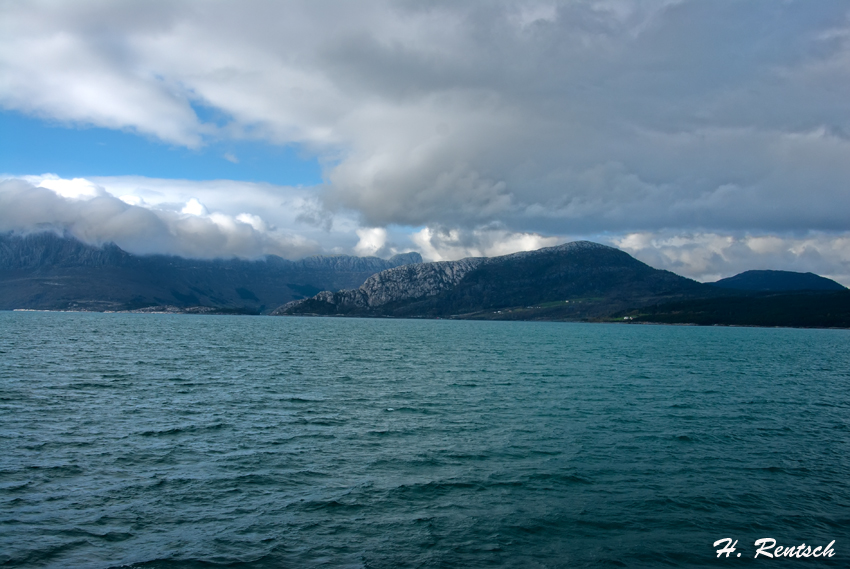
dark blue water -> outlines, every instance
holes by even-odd
[[[755,539],[770,537],[783,546],[834,543],[835,558],[797,560],[813,567],[850,565],[850,331],[485,322],[36,313],[0,313],[0,565],[7,567],[516,567],[792,566],[786,559],[753,559]],[[739,541],[730,559],[717,559],[713,542],[726,536]]]

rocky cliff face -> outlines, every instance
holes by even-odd
[[[328,270],[350,272],[378,272],[390,268],[408,264],[422,263],[423,259],[419,253],[412,252],[396,255],[387,260],[376,257],[358,257],[345,255],[333,256],[316,256],[308,257],[298,261],[283,261],[291,264],[294,269]]]
[[[456,261],[425,263],[406,265],[386,270],[371,276],[357,290],[323,291],[309,299],[289,303],[271,312],[277,315],[295,313],[309,305],[322,304],[327,305],[326,309],[343,310],[375,308],[390,303],[436,295],[457,285],[467,273],[490,260],[486,258],[469,258]]]
[[[368,278],[360,288],[367,300],[368,306],[374,307],[402,300],[432,296],[449,289],[457,284],[472,270],[489,260],[485,258],[469,258],[456,261],[417,264],[403,266],[380,272]]]

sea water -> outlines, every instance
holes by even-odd
[[[0,312],[0,564],[4,567],[242,567],[583,567],[846,566],[850,565],[850,331],[468,321]],[[834,556],[804,559],[756,557],[755,541],[767,537],[786,547],[831,545]],[[734,552],[718,559],[716,541],[736,541]]]

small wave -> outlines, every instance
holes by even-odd
[[[468,453],[448,452],[442,456],[445,456],[445,458],[464,461],[482,461],[489,460],[494,457],[489,454],[479,453]]]
[[[484,489],[485,485],[481,483],[468,481],[429,481],[431,482],[404,485],[400,485],[392,490],[392,493],[399,494],[408,499],[432,499],[438,496],[443,496],[455,492],[466,492],[470,490],[478,491]]]
[[[17,556],[13,555],[4,560],[4,565],[13,567],[42,566],[55,559],[75,549],[88,546],[90,541],[84,539],[75,540],[53,545],[45,543],[39,543],[38,549],[31,549],[21,553]]]
[[[78,527],[75,528],[60,530],[59,534],[69,537],[74,538],[78,537],[83,538],[93,538],[103,540],[107,542],[118,542],[133,538],[134,534],[127,532],[117,531],[97,532]]]
[[[159,430],[150,430],[139,433],[139,436],[146,437],[150,437],[171,436],[183,434],[204,432],[209,431],[215,431],[232,426],[223,422],[210,425],[193,425],[182,427],[173,427],[169,429]]]
[[[580,518],[575,521],[579,525],[593,527],[591,528],[608,531],[625,529],[629,527],[630,522],[624,521],[616,521],[596,519],[584,519]]]
[[[360,504],[343,502],[336,499],[330,499],[328,500],[307,500],[297,503],[299,508],[310,512],[329,510],[334,512],[353,511],[362,510],[364,506]]]
[[[31,465],[27,467],[29,470],[45,471],[52,473],[75,475],[83,474],[84,470],[76,465],[52,465],[48,466],[40,465]]]
[[[325,401],[322,399],[316,399],[294,396],[289,396],[287,397],[282,397],[277,399],[278,402],[300,403],[311,404],[319,403]]]
[[[539,481],[554,482],[567,485],[574,484],[590,485],[594,483],[589,479],[575,474],[557,473],[541,473],[537,474],[529,475],[528,479],[532,481]]]
[[[160,558],[143,561],[134,562],[128,565],[112,566],[107,569],[221,569],[257,567],[278,567],[277,563],[271,562],[274,556],[273,552],[255,556],[249,556],[244,559],[220,560],[208,560],[196,558],[182,558],[178,557]]]
[[[125,373],[115,372],[109,373],[101,373],[101,379],[112,380],[129,379],[134,378],[136,374],[129,372]]]
[[[101,382],[93,381],[84,381],[82,382],[72,383],[67,386],[70,389],[75,390],[91,388],[101,389],[102,388],[107,388],[114,389],[118,386],[115,386],[112,381],[105,381]]]
[[[17,481],[5,483],[0,484],[0,491],[7,492],[11,493],[19,491],[24,490],[29,487],[32,481],[30,479],[25,481]]]

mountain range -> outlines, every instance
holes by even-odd
[[[219,312],[264,313],[292,300],[313,295],[322,290],[356,287],[374,273],[400,265],[422,262],[419,253],[408,253],[386,260],[375,257],[313,256],[295,262],[271,255],[255,261],[235,259],[200,260],[161,255],[140,256],[131,254],[110,243],[97,247],[50,232],[24,235],[7,233],[0,235],[0,309],[93,310],[150,310],[166,307],[171,310],[198,308]]]
[[[396,267],[371,276],[357,289],[321,293],[311,298],[290,303],[274,312],[278,314],[307,314],[408,317],[437,317],[549,319],[582,319],[602,316],[615,310],[659,300],[669,300],[722,294],[717,289],[666,271],[654,269],[617,249],[584,240],[554,247],[491,258],[477,258]]]
[[[386,260],[375,257],[317,256],[295,261],[269,256],[256,260],[197,260],[163,255],[135,256],[110,243],[97,247],[54,233],[0,235],[0,309],[19,309],[215,313],[534,320],[566,320],[790,326],[850,327],[850,291],[838,283],[815,274],[784,271],[750,271],[713,283],[702,283],[645,265],[619,249],[585,241],[491,258],[478,257],[425,264],[417,253],[408,253]]]
[[[780,271],[752,271],[715,283],[699,283],[670,272],[652,268],[620,250],[591,242],[579,241],[554,247],[491,258],[472,258],[455,261],[401,266],[372,275],[358,288],[333,292],[324,291],[310,298],[291,302],[272,312],[281,315],[316,315],[449,318],[513,320],[583,320],[658,323],[732,324],[736,325],[850,327],[850,292],[837,282],[815,275]]]

